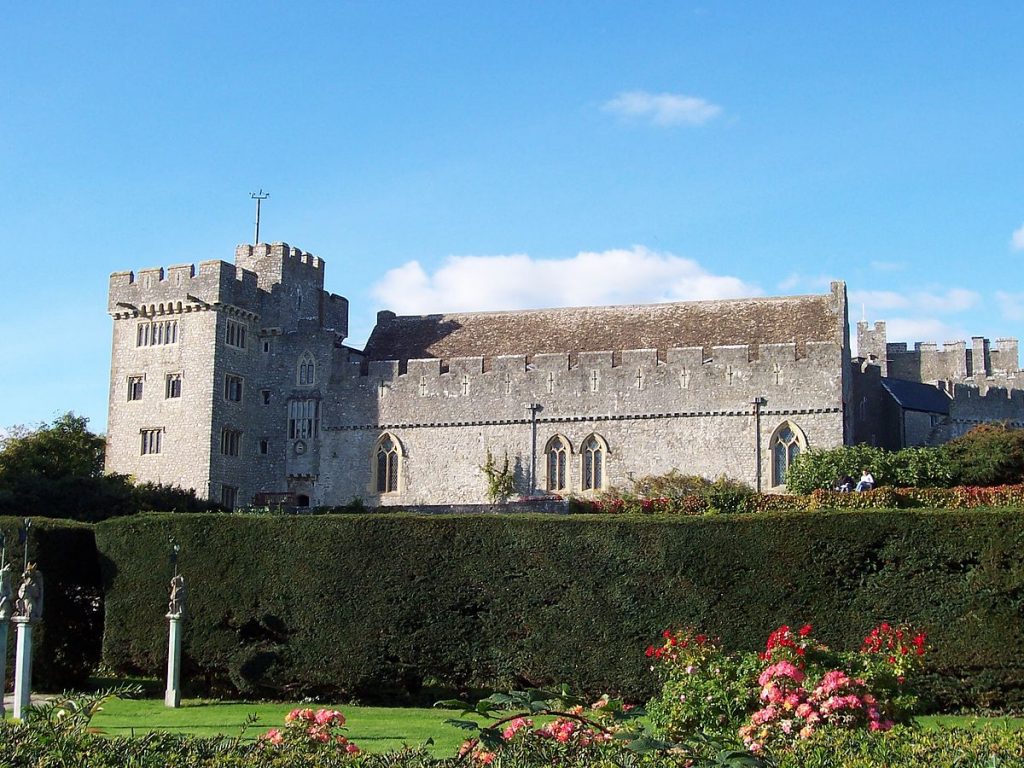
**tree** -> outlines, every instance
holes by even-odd
[[[176,487],[148,484],[137,486],[125,475],[103,474],[105,438],[89,431],[87,418],[68,412],[54,420],[53,424],[44,424],[33,430],[13,426],[0,441],[0,515],[34,515],[96,522],[105,518],[135,513],[142,510],[169,511],[200,511],[212,508],[210,504],[197,498],[194,491],[186,491]]]
[[[941,448],[948,459],[955,482],[964,485],[988,486],[1020,483],[1024,478],[1024,430],[1012,428],[1004,424],[990,423],[977,426],[964,435],[949,442]]]

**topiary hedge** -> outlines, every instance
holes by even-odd
[[[43,518],[32,518],[29,534],[30,560],[36,563],[44,578],[44,621],[34,630],[33,681],[35,690],[60,690],[82,685],[99,660],[102,634],[103,602],[93,527],[87,524]],[[8,561],[12,568],[12,586],[16,595],[20,583],[24,552],[18,533],[24,518],[0,517],[0,530],[5,535]],[[8,690],[13,686],[15,631],[13,623],[9,629],[7,677]]]
[[[927,629],[934,650],[926,694],[941,706],[1024,706],[1024,563],[1024,517],[1013,511],[883,511],[873,510],[685,518],[582,516],[443,516],[371,515],[332,516],[146,515],[107,521],[96,527],[106,586],[105,662],[117,669],[162,674],[166,660],[166,608],[169,536],[182,544],[180,566],[190,581],[189,617],[185,633],[185,678],[195,690],[233,689],[247,696],[351,695],[367,700],[416,695],[431,686],[505,688],[565,682],[578,691],[614,691],[642,699],[654,691],[643,650],[664,626],[696,625],[721,638],[727,647],[755,649],[778,624],[814,622],[816,635],[836,649],[859,647],[863,632],[884,620],[901,620]]]

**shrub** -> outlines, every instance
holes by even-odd
[[[107,587],[104,658],[114,669],[162,674],[165,659],[169,535],[183,545],[179,565],[190,582],[189,618],[184,635],[184,679],[193,692],[220,690],[277,698],[314,694],[396,701],[434,701],[430,687],[507,689],[563,683],[587,695],[607,692],[645,700],[655,692],[645,661],[634,650],[664,626],[701,623],[728,650],[756,650],[769,630],[796,611],[826,631],[823,641],[837,649],[857,650],[863,641],[863,625],[899,616],[928,630],[937,648],[924,693],[937,705],[1024,706],[1024,637],[1017,604],[1024,578],[1018,555],[1024,543],[1024,518],[1016,511],[924,511],[860,510],[706,517],[506,515],[142,515],[107,521],[95,527]]]
[[[103,597],[93,529],[88,524],[33,517],[28,540],[31,559],[43,574],[45,595],[43,621],[34,632],[33,681],[37,690],[59,690],[82,685],[99,661],[103,622]],[[17,590],[24,553],[18,534],[22,518],[0,517],[0,529],[6,537],[8,561],[14,570],[13,587]],[[12,678],[15,629],[11,624],[8,650],[8,680]]]
[[[1011,428],[1001,424],[983,424],[944,445],[941,450],[949,466],[954,483],[964,485],[988,486],[1019,483],[1024,481],[1024,430]]]
[[[786,488],[793,493],[808,494],[816,490],[834,489],[837,478],[848,475],[856,479],[864,468],[870,469],[878,486],[915,487],[946,487],[952,483],[953,473],[946,454],[938,448],[909,448],[894,452],[864,444],[825,450],[812,450],[799,454],[786,474]]]

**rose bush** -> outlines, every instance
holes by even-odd
[[[848,729],[889,730],[898,722],[909,722],[916,700],[907,681],[922,668],[927,648],[925,634],[909,626],[884,623],[868,632],[858,652],[836,653],[815,638],[809,623],[795,630],[785,624],[771,632],[761,653],[725,653],[719,644],[692,629],[663,631],[661,645],[648,647],[646,654],[663,683],[661,693],[647,705],[652,724],[662,738],[678,740],[696,731],[725,742],[738,740],[752,753],[785,750],[823,730]]]

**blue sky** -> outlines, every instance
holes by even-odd
[[[1024,337],[1024,89],[1024,5],[1019,2],[853,3],[365,2],[109,3],[14,4],[0,21],[5,43],[0,78],[0,227],[5,300],[0,305],[0,425],[34,424],[68,410],[88,416],[94,429],[105,429],[111,321],[104,311],[109,272],[233,256],[234,244],[252,240],[252,190],[266,189],[262,239],[289,242],[327,260],[327,288],[351,299],[351,344],[362,345],[378,309],[416,312],[825,292],[829,279],[847,280],[852,319],[887,320],[891,340],[945,341],[974,335]]]

